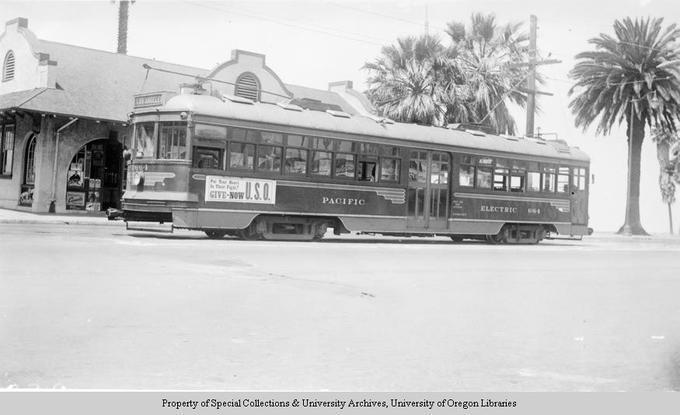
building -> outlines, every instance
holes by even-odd
[[[349,81],[330,83],[327,91],[286,84],[265,63],[265,55],[239,50],[233,50],[230,59],[211,70],[159,61],[38,39],[29,28],[27,18],[16,18],[6,23],[5,31],[0,36],[0,57],[2,65],[0,90],[0,207],[25,208],[37,212],[96,211],[119,206],[125,173],[124,150],[130,146],[131,133],[128,121],[137,95],[155,91],[178,92],[180,84],[196,82],[197,77],[208,80],[204,85],[216,91],[264,102],[289,102],[313,110],[337,109],[352,114],[369,114],[372,110],[365,96],[355,91]]]

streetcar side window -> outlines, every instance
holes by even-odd
[[[186,131],[187,127],[185,123],[164,123],[160,125],[159,146],[159,150],[158,159],[186,159],[188,154],[187,149]]]
[[[540,192],[541,188],[541,173],[532,171],[531,171],[527,173],[527,190],[531,192]]]
[[[569,191],[570,169],[567,167],[559,167],[558,171],[557,180],[557,193],[568,193]]]
[[[513,173],[510,177],[510,191],[513,192],[524,192],[524,184],[525,180],[524,175],[515,174]]]
[[[307,157],[308,153],[307,149],[291,148],[290,147],[286,149],[285,166],[285,174],[296,174],[305,175],[307,171]]]
[[[258,170],[263,171],[281,172],[281,166],[282,148],[277,146],[259,145],[257,148],[257,165]]]
[[[483,167],[477,167],[476,183],[476,187],[483,189],[490,189],[492,186],[492,175],[493,171],[491,168]]]
[[[509,171],[505,168],[494,168],[493,183],[493,191],[508,191],[508,175]]]
[[[377,162],[374,160],[361,160],[358,165],[359,169],[357,177],[358,181],[366,181],[373,182],[377,181]]]
[[[380,164],[380,182],[399,182],[400,174],[400,160],[398,159],[386,158],[382,157]]]
[[[136,123],[135,130],[135,140],[136,158],[155,158],[156,154],[155,126],[155,122]]]
[[[311,173],[315,175],[324,176],[331,176],[332,158],[332,153],[325,151],[313,151],[312,154]]]
[[[555,179],[556,177],[555,172],[555,168],[550,167],[546,167],[543,169],[542,180],[542,190],[546,192],[555,193]]]
[[[286,141],[287,145],[285,153],[284,173],[294,175],[306,175],[309,150],[308,152],[307,148],[309,145],[310,138],[299,135],[289,134]]]
[[[218,126],[196,123],[194,130],[194,136],[204,138],[210,140],[222,140],[226,139],[227,135],[227,127],[222,126]]]
[[[222,169],[223,151],[222,149],[205,147],[194,147],[193,156],[193,165],[195,168],[206,169]]]
[[[475,166],[474,165],[475,162],[472,156],[461,156],[461,162],[459,168],[459,186],[466,187],[474,187]]]
[[[253,169],[254,165],[255,146],[253,144],[234,142],[229,143],[229,167],[239,169]]]
[[[353,154],[339,153],[335,153],[335,177],[344,178],[354,178],[355,172],[355,157]]]

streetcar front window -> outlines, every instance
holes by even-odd
[[[155,122],[147,122],[145,123],[140,123],[136,125],[135,143],[136,155],[137,158],[155,158],[156,154],[155,135]]]
[[[159,146],[159,151],[158,158],[163,159],[186,159],[188,155],[187,146],[186,131],[187,127],[185,123],[166,123],[160,125]]]

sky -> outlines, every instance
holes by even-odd
[[[623,224],[626,192],[626,127],[614,128],[609,136],[596,136],[594,128],[583,131],[574,127],[574,118],[568,107],[571,82],[568,75],[577,53],[592,49],[587,40],[604,33],[613,34],[613,21],[626,17],[663,17],[665,24],[680,23],[680,2],[668,0],[582,0],[560,1],[463,0],[291,1],[284,0],[214,1],[183,0],[177,1],[138,0],[131,6],[127,54],[209,69],[229,59],[232,49],[248,50],[266,55],[266,63],[286,83],[324,89],[333,81],[352,80],[356,90],[365,91],[368,73],[361,66],[379,57],[381,46],[393,43],[398,37],[422,35],[427,20],[429,33],[440,36],[446,43],[445,27],[449,21],[468,23],[473,12],[494,13],[499,23],[522,22],[528,32],[530,14],[538,18],[538,49],[541,57],[561,60],[560,64],[546,65],[540,68],[547,82],[539,89],[554,94],[537,98],[540,109],[535,124],[542,132],[551,133],[588,153],[591,161],[590,226],[599,231],[615,231]],[[0,1],[0,20],[7,21],[17,17],[28,18],[30,28],[39,38],[103,50],[116,51],[118,5],[111,1]],[[658,186],[658,166],[653,142],[647,136],[643,149],[641,188],[641,214],[643,226],[651,233],[668,233],[667,207],[662,203]],[[525,112],[517,107],[514,112],[520,133],[525,129]],[[673,206],[676,234],[680,224],[680,201]]]

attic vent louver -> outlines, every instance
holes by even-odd
[[[6,55],[4,60],[2,81],[9,81],[14,79],[15,69],[15,57],[13,51],[10,50]]]
[[[351,115],[345,112],[327,109],[326,112],[327,113],[335,117],[346,118],[351,118]]]
[[[236,81],[235,90],[235,95],[241,97],[249,99],[253,101],[260,101],[260,84],[258,78],[252,73],[247,72],[240,75]]]

